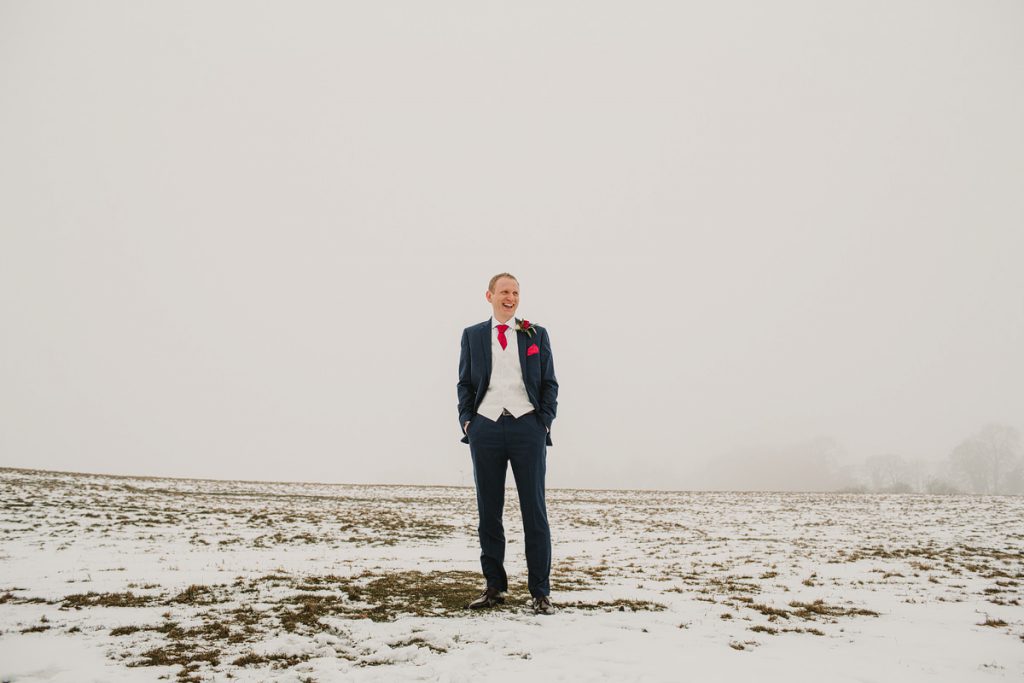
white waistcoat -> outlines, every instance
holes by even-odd
[[[523,380],[518,348],[518,334],[514,328],[514,320],[508,320],[509,328],[505,332],[508,348],[502,349],[497,336],[497,322],[492,316],[491,323],[492,364],[489,385],[477,413],[495,422],[500,417],[503,408],[508,410],[517,418],[534,410],[527,393]]]

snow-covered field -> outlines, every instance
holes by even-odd
[[[284,681],[511,680],[708,681],[928,681],[1021,680],[1024,675],[1024,499],[1003,497],[549,490],[554,550],[552,597],[561,610],[556,616],[536,617],[528,608],[522,538],[514,490],[505,503],[512,601],[482,615],[461,609],[481,589],[473,491],[467,488],[290,484],[130,478],[0,469],[0,680],[67,682],[181,680]]]

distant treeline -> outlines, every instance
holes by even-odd
[[[1020,433],[1014,428],[999,424],[989,424],[960,442],[943,458],[930,460],[894,454],[884,454],[868,457],[858,464],[852,462],[836,439],[821,437],[784,447],[747,449],[707,460],[702,467],[686,474],[683,488],[694,490],[826,491],[853,492],[1024,495],[1024,455]]]
[[[1020,433],[1014,428],[999,424],[990,424],[964,440],[951,451],[946,459],[934,461],[907,458],[894,454],[877,455],[865,459],[856,483],[840,488],[845,491],[948,494],[963,493],[1005,495],[1024,495],[1024,455]]]

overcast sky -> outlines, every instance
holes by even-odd
[[[693,488],[698,465],[737,452],[772,452],[822,436],[836,440],[852,461],[883,453],[938,459],[988,421],[1024,428],[1024,6],[1017,0],[912,1],[500,2],[52,2],[0,0],[0,466],[132,474],[338,482],[473,484],[468,447],[459,442],[456,385],[461,330],[491,314],[483,295],[490,275],[509,270],[521,280],[520,315],[549,328],[561,391],[548,459],[549,486]]]

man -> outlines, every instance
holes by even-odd
[[[529,587],[534,613],[547,615],[556,612],[550,601],[551,540],[545,501],[546,446],[551,446],[550,428],[556,414],[558,384],[554,372],[550,341],[546,329],[513,317],[519,305],[519,283],[510,273],[501,273],[491,278],[485,297],[494,311],[489,320],[465,329],[462,335],[458,388],[459,423],[466,436],[461,441],[470,444],[477,498],[482,569],[487,585],[482,594],[467,606],[474,609],[490,607],[505,600],[508,582],[504,566],[505,540],[502,517],[507,466],[511,464],[517,488],[524,528]]]

